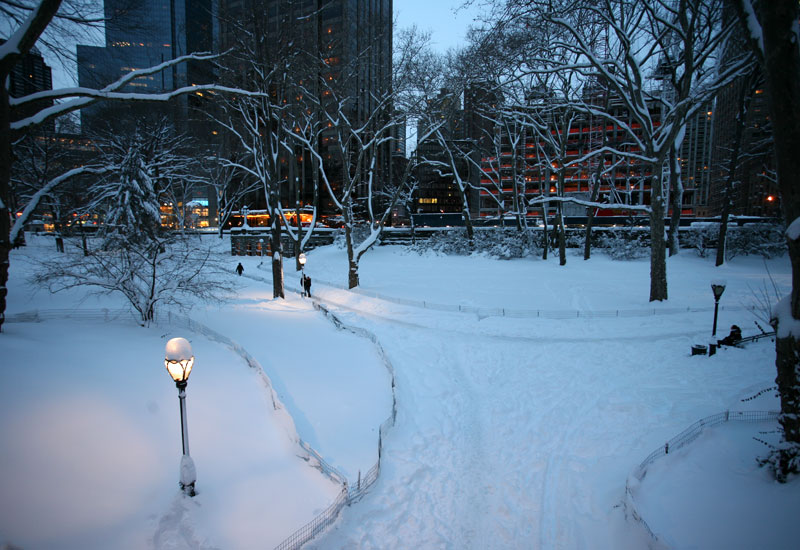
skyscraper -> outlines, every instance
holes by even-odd
[[[211,0],[140,0],[136,3],[125,0],[104,0],[106,22],[105,47],[77,46],[79,85],[96,88],[104,86],[131,72],[158,64],[192,52],[213,51],[215,22],[213,10],[215,2]],[[179,126],[192,117],[192,99],[183,96],[167,106],[109,103],[93,106],[82,111],[82,123],[84,130],[104,130],[110,122],[133,117],[119,117],[120,113],[155,113],[171,116]],[[190,62],[176,65],[160,73],[133,79],[122,91],[155,93],[191,84],[209,83],[215,79],[211,64],[202,62]]]
[[[386,106],[385,99],[391,88],[392,52],[392,0],[220,0],[219,9],[220,33],[220,50],[225,51],[242,45],[243,38],[249,35],[254,53],[274,64],[278,59],[286,64],[291,87],[306,90],[307,94],[318,97],[321,104],[315,107],[294,96],[284,98],[290,109],[328,109],[337,107],[340,100],[349,121],[354,125],[364,124],[380,105]],[[313,194],[311,156],[298,149],[286,160],[287,178],[292,184],[285,187],[286,197],[296,197],[295,185],[301,186],[302,204],[311,203]],[[378,187],[389,180],[393,145],[388,143],[382,146],[374,176]],[[321,153],[331,174],[339,159],[332,146],[334,135],[333,131],[321,134]],[[248,86],[246,69],[233,70],[236,85]],[[321,197],[323,211],[332,212],[326,206],[327,194],[323,193]],[[337,185],[338,178],[334,177],[333,187]]]
[[[8,90],[10,97],[21,97],[38,92],[52,89],[52,70],[45,62],[42,56],[36,48],[32,48],[30,52],[22,57],[19,62],[15,64],[10,76]],[[12,110],[12,120],[18,120],[37,113],[43,108],[52,105],[52,100],[43,100],[25,108],[16,108]],[[51,120],[42,130],[53,131],[55,125]],[[0,45],[6,42],[0,39]]]

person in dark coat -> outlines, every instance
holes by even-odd
[[[311,278],[307,276],[306,275],[303,282],[303,286],[305,291],[305,295],[309,297],[311,296],[310,292],[311,284]]]
[[[238,275],[241,276],[244,270],[243,264],[239,263],[235,269]]]
[[[726,345],[731,346],[737,343],[742,340],[742,332],[740,328],[736,325],[732,325],[729,335],[724,338],[717,343],[720,345]]]

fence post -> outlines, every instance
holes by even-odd
[[[725,422],[728,422],[729,420],[729,415],[730,411],[728,410],[726,410],[725,413]]]
[[[359,469],[358,473],[357,488],[360,492],[361,486],[361,472]]]
[[[667,443],[669,442],[665,443],[665,454],[668,454],[669,452],[669,443]]]

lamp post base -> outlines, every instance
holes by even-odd
[[[180,480],[179,484],[182,490],[187,496],[192,497],[196,495],[195,487],[196,479],[196,470],[192,458],[188,455],[183,455],[181,460],[180,471]]]

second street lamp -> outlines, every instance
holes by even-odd
[[[195,496],[196,470],[189,451],[187,418],[185,400],[187,383],[194,363],[194,358],[190,344],[185,338],[173,338],[167,342],[166,348],[165,365],[168,372],[175,382],[179,392],[180,415],[181,419],[182,455],[180,470],[180,487],[187,496]]]

